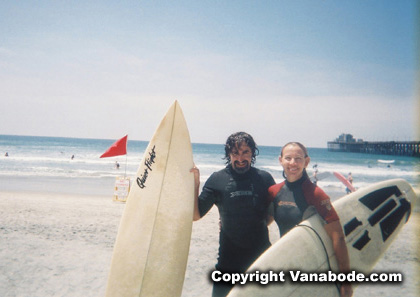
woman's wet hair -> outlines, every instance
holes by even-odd
[[[304,158],[309,157],[307,148],[302,144],[299,142],[290,142],[286,144],[282,147],[280,156],[283,157],[283,152],[286,147],[290,145],[295,145],[300,147],[304,153]]]
[[[225,155],[224,159],[226,160],[226,164],[229,164],[231,162],[230,155],[234,149],[236,149],[243,143],[245,144],[251,149],[252,153],[251,164],[254,164],[256,160],[256,156],[260,153],[255,142],[252,136],[249,134],[245,132],[236,132],[229,136],[226,142],[225,147]]]

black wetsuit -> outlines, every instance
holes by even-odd
[[[269,205],[268,188],[275,183],[271,175],[267,172],[251,167],[249,171],[243,174],[237,174],[229,164],[224,170],[213,173],[206,182],[199,197],[199,207],[200,215],[204,216],[214,204],[218,207],[221,221],[221,227],[219,239],[219,255],[216,269],[223,272],[244,272],[255,259],[270,246],[266,219]],[[214,283],[216,287],[218,283]]]

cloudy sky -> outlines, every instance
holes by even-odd
[[[229,134],[241,130],[251,133],[259,144],[280,146],[289,141],[300,141],[310,147],[322,147],[342,133],[349,133],[366,140],[419,140],[417,118],[420,113],[418,91],[418,53],[419,1],[412,0],[396,1],[392,0],[318,1],[305,0],[289,1],[208,0],[198,1],[21,1],[5,0],[0,2],[0,134],[119,139],[127,133],[132,140],[149,140],[162,117],[174,100],[179,100],[188,124],[193,143],[223,143]]]

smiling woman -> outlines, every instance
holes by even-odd
[[[308,155],[307,149],[301,144],[297,142],[290,142],[283,147],[281,154],[279,158],[280,162],[284,169],[284,174],[289,182],[293,182],[301,178],[304,170],[308,165],[310,161],[310,157]]]
[[[332,246],[336,255],[340,272],[347,273],[350,268],[349,256],[347,248],[345,244],[345,238],[339,218],[334,208],[331,203],[330,198],[323,190],[311,182],[306,172],[306,168],[310,161],[306,147],[300,143],[296,142],[292,142],[287,144],[283,147],[279,158],[280,162],[283,167],[286,180],[279,184],[270,187],[269,192],[273,202],[274,210],[274,218],[279,228],[282,237],[311,213],[317,212],[325,222],[323,226],[332,242]],[[351,296],[353,291],[351,285],[347,283],[343,283],[340,289],[340,296]]]

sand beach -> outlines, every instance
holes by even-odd
[[[112,197],[105,195],[86,195],[52,192],[0,191],[0,296],[9,297],[21,296],[36,297],[63,296],[81,296],[85,297],[104,296],[110,261],[119,223],[125,204],[112,201]],[[354,296],[415,296],[420,291],[419,270],[420,264],[419,247],[420,221],[418,204],[408,223],[374,269],[380,272],[384,271],[403,272],[404,282],[397,284],[389,284],[363,285],[356,289]],[[208,272],[213,269],[217,257],[218,239],[218,210],[214,208],[201,220],[194,223],[187,270],[182,297],[203,296],[211,296],[211,285],[208,278]],[[272,243],[279,238],[277,228],[273,223],[270,227],[270,234]]]

